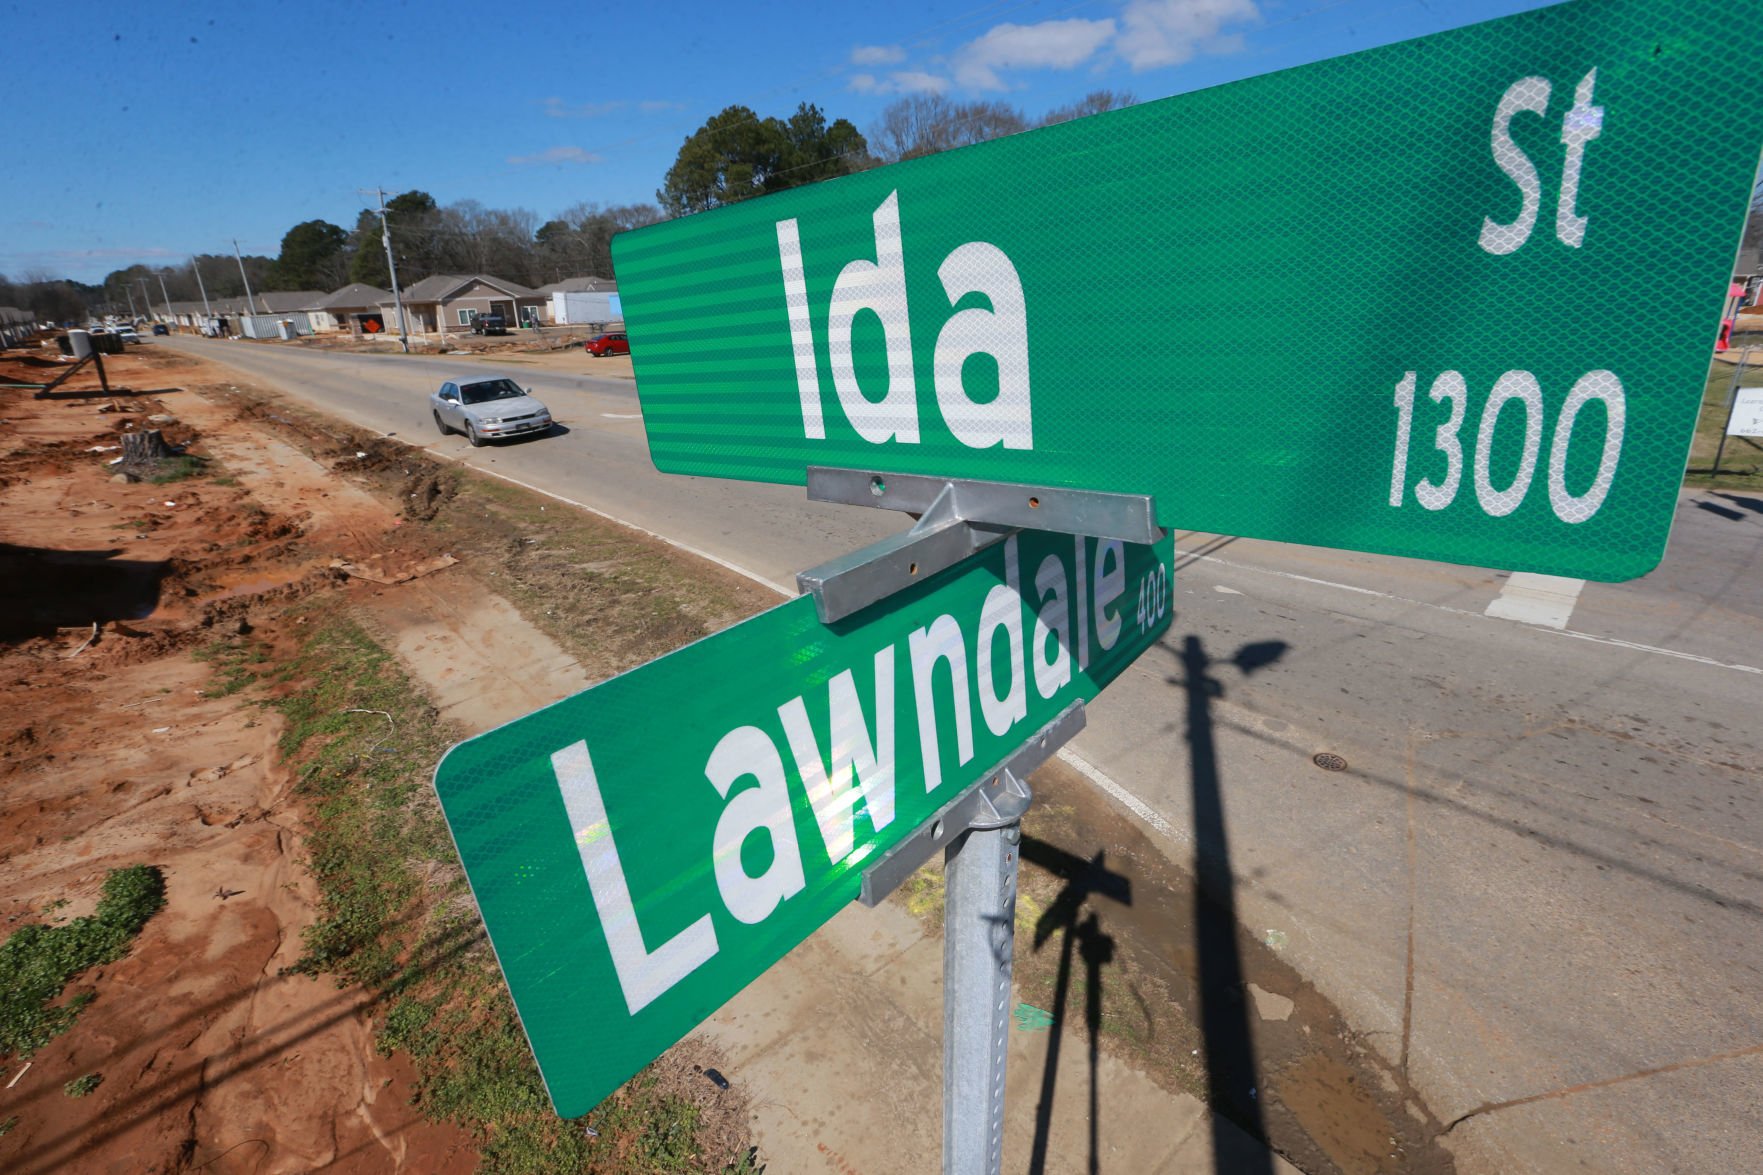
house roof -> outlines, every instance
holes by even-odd
[[[549,294],[557,292],[617,292],[617,284],[613,279],[594,276],[568,278],[541,286],[536,292],[542,294]]]
[[[326,296],[325,292],[314,290],[299,291],[280,291],[254,292],[250,299],[233,299],[242,306],[249,302],[248,312],[272,314],[309,309],[317,306]]]
[[[348,285],[321,299],[317,304],[317,308],[324,309],[363,306],[376,306],[393,298],[391,292],[358,282]]]
[[[403,300],[407,303],[441,301],[454,294],[461,288],[475,282],[483,282],[511,296],[520,297],[536,297],[538,292],[516,283],[484,274],[469,275],[432,275],[402,290]],[[390,301],[392,296],[388,293],[382,301]]]
[[[161,309],[172,314],[186,314],[199,315],[210,312],[216,315],[247,312],[246,301],[242,294],[228,297],[213,296],[209,298],[206,307],[201,300],[173,301]],[[260,312],[261,304],[254,298],[248,312],[255,314]]]
[[[425,278],[412,285],[406,287],[400,292],[405,303],[436,301],[446,293],[456,288],[468,279],[455,275],[436,274]],[[388,303],[392,301],[392,295],[388,292],[383,300]]]

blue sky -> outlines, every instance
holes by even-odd
[[[277,253],[285,230],[313,217],[352,227],[365,188],[425,189],[443,205],[464,199],[551,215],[579,201],[619,204],[651,201],[684,138],[727,104],[782,117],[806,100],[866,131],[887,103],[910,91],[937,89],[958,101],[1004,99],[1034,116],[1098,88],[1129,90],[1145,101],[1539,7],[1547,0],[1034,0],[810,4],[794,0],[593,5],[428,1],[160,4],[6,2],[11,178],[0,190],[0,272],[17,279],[34,270],[90,282],[135,262],[168,266],[195,252]]]

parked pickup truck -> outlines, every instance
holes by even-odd
[[[487,335],[504,335],[508,333],[506,318],[500,313],[477,314],[473,319],[471,329],[474,334]]]

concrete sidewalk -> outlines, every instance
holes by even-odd
[[[752,1097],[754,1139],[771,1175],[825,1172],[852,1175],[935,1172],[941,1170],[942,944],[895,900],[872,910],[853,904],[732,1000],[698,1030],[727,1055],[725,1076]],[[1267,1170],[1283,1175],[1299,1171],[1228,1122],[1214,1120],[1204,1104],[1192,1095],[1166,1092],[1143,1073],[1103,1053],[1092,1088],[1087,1044],[1075,1022],[1062,1042],[1044,1154],[1047,1174],[1094,1171],[1149,1175]],[[1028,1172],[1035,1149],[1037,1112],[1050,1031],[1012,1023],[1007,1081],[1004,1172]],[[1094,1163],[1091,1154],[1091,1101],[1096,1107]]]

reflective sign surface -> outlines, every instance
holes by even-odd
[[[1024,532],[919,586],[829,628],[820,624],[810,597],[793,601],[452,749],[436,770],[437,791],[512,995],[559,1114],[580,1116],[856,897],[864,865],[901,840],[1075,701],[1091,699],[1170,625],[1172,540],[1151,547]]]
[[[1763,67],[1763,4],[1670,0],[1576,2],[871,171],[623,234],[613,245],[652,456],[664,471],[794,484],[815,464],[1152,494],[1167,526],[1606,579],[1643,574],[1662,553],[1763,135],[1763,108],[1734,86]]]

